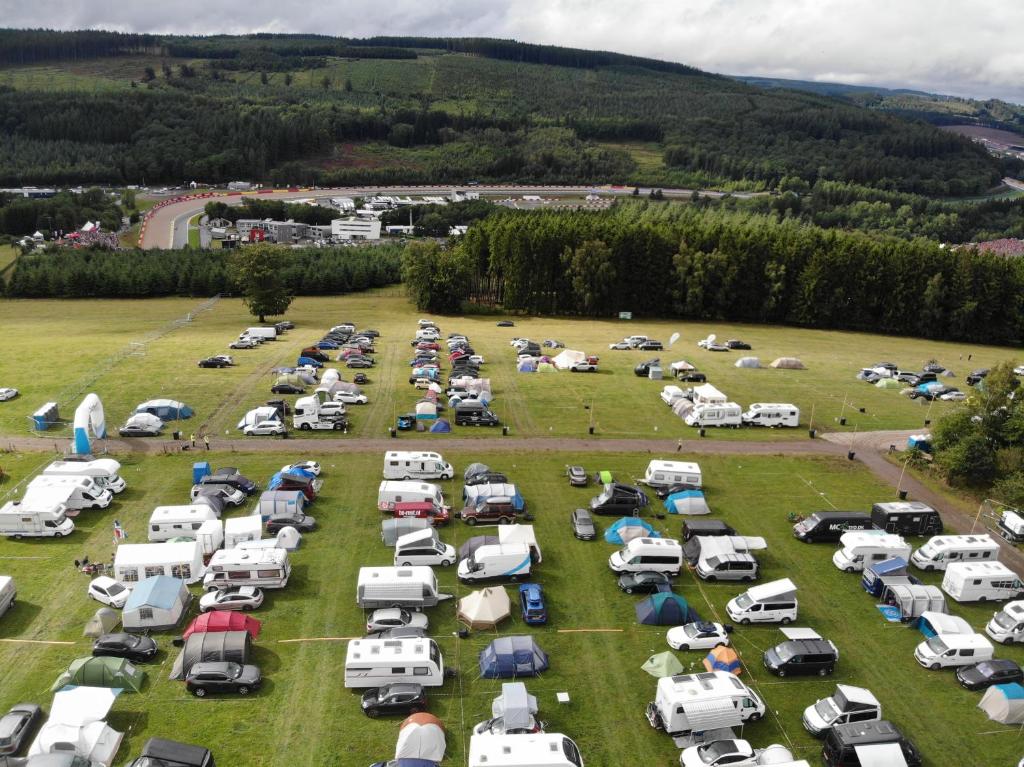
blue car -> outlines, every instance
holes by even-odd
[[[336,350],[340,348],[340,345],[336,342],[328,340],[321,340],[317,345],[318,348],[326,350]]]
[[[530,625],[540,625],[547,623],[547,617],[542,587],[536,583],[524,583],[519,586],[520,605],[523,621]]]

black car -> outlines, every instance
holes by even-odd
[[[277,409],[280,415],[282,420],[287,416],[291,415],[292,409],[286,400],[270,400],[265,403],[268,406]]]
[[[839,654],[834,644],[830,641],[822,639],[802,639],[785,641],[765,651],[763,657],[765,667],[772,673],[781,677],[797,674],[816,674],[822,676],[833,673]]]
[[[371,338],[376,338],[381,336],[380,332],[375,329],[367,329],[363,330],[358,330],[355,335],[360,336],[365,336]]]
[[[186,689],[197,697],[203,697],[209,693],[230,692],[246,695],[250,692],[259,689],[263,680],[258,666],[246,664],[244,665],[232,662],[201,662],[193,664],[185,679]]]
[[[287,514],[280,514],[271,516],[266,523],[266,529],[269,534],[276,535],[279,531],[285,527],[293,527],[301,533],[307,533],[313,531],[317,525],[314,517],[301,513],[293,515]]]
[[[707,381],[707,376],[702,372],[694,370],[689,371],[680,371],[676,376],[679,381],[686,382],[703,383]]]
[[[634,374],[639,377],[647,377],[652,366],[660,366],[660,358],[649,359],[636,365],[634,369]]]
[[[205,484],[209,483],[229,485],[243,492],[247,495],[251,495],[259,489],[259,485],[238,472],[237,468],[231,467],[218,468],[212,475],[203,478],[201,482]]]
[[[121,657],[139,663],[151,660],[155,657],[158,649],[156,641],[149,637],[125,633],[103,634],[93,642],[92,655],[98,657]]]
[[[678,483],[666,486],[659,486],[655,488],[655,492],[658,498],[663,500],[676,493],[688,491],[696,491],[702,489],[695,485],[684,483]]]
[[[597,529],[590,512],[585,509],[575,509],[571,514],[571,520],[574,536],[580,540],[592,540],[596,537]]]
[[[575,487],[586,487],[589,483],[589,477],[584,468],[578,465],[572,465],[567,467],[567,475],[570,486]]]
[[[353,383],[360,385],[367,384],[369,381],[366,374],[360,372],[353,375]]]
[[[159,436],[159,430],[149,427],[138,425],[126,425],[119,428],[118,432],[121,437],[152,437]]]
[[[670,584],[670,579],[665,573],[650,571],[623,573],[618,580],[618,587],[628,594],[637,593],[651,593],[659,591],[665,585]]]
[[[404,716],[421,712],[425,710],[427,705],[426,693],[422,685],[413,683],[396,683],[377,688],[369,688],[363,694],[361,702],[363,713],[370,717],[377,717],[381,715],[400,715]]]
[[[7,756],[17,754],[29,741],[32,734],[42,719],[42,711],[38,705],[30,703],[22,703],[14,706],[0,719],[0,756]]]
[[[600,514],[628,515],[639,516],[641,509],[649,505],[649,500],[642,490],[636,487],[619,483],[610,483],[605,485],[601,494],[591,499],[590,504],[590,509],[593,513]]]
[[[214,767],[214,761],[212,753],[204,747],[158,738],[151,738],[145,743],[141,755],[126,766],[129,767]]]
[[[509,320],[504,320],[496,323],[496,327],[514,327],[514,322]]]
[[[1024,681],[1024,673],[1021,668],[1016,662],[1006,659],[993,659],[968,666],[964,666],[957,669],[956,674],[957,681],[968,690],[977,691],[986,689],[992,685],[1005,684]]]
[[[197,365],[201,368],[225,368],[230,366],[230,363],[225,359],[218,357],[210,357],[199,361]]]
[[[681,536],[684,541],[689,541],[693,538],[699,536],[731,536],[737,534],[735,529],[721,520],[713,519],[689,519],[682,524]]]
[[[635,349],[643,351],[656,350],[663,350],[663,345],[660,341],[649,339],[639,344]]]
[[[729,339],[725,344],[729,349],[738,350],[750,350],[751,348],[750,344],[736,339]]]
[[[472,475],[464,480],[465,486],[472,486],[484,484],[504,484],[509,482],[508,478],[505,474],[498,472],[483,472]]]
[[[974,386],[989,375],[989,369],[978,369],[970,372],[966,377],[966,383],[971,386]]]
[[[916,389],[910,393],[910,399],[924,399],[928,401],[936,400],[943,395],[959,390],[954,387],[942,386],[931,387],[926,390],[922,390]]]
[[[280,383],[271,387],[271,392],[275,394],[298,394],[305,393],[305,387],[290,383]]]
[[[382,630],[373,634],[373,638],[382,639],[422,638],[427,636],[427,630],[419,627],[403,626],[398,626]]]

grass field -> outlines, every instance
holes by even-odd
[[[259,481],[295,457],[317,457],[324,466],[325,490],[312,509],[321,524],[294,556],[293,581],[253,615],[266,622],[253,656],[270,681],[254,699],[221,698],[196,701],[166,677],[174,656],[169,633],[157,635],[162,651],[141,694],[121,696],[109,718],[112,727],[129,732],[123,760],[149,736],[164,735],[208,744],[225,764],[361,765],[390,756],[397,733],[397,720],[367,721],[358,710],[357,696],[343,688],[344,638],[360,635],[364,618],[352,599],[358,567],[391,562],[380,540],[375,493],[381,458],[378,454],[319,455],[315,453],[232,455],[229,462]],[[797,625],[809,625],[838,644],[842,655],[837,673],[828,679],[775,679],[761,668],[760,652],[783,638],[776,628],[738,628],[733,640],[746,665],[743,678],[757,688],[772,713],[742,733],[757,746],[780,741],[815,764],[818,744],[802,731],[800,711],[840,682],[870,686],[883,703],[884,712],[920,745],[929,766],[1008,764],[1020,754],[1014,731],[991,724],[975,707],[979,695],[961,690],[949,674],[919,669],[911,654],[921,635],[902,626],[884,623],[855,576],[838,572],[829,562],[832,546],[807,546],[793,540],[785,515],[827,507],[860,508],[891,494],[854,463],[817,459],[707,457],[701,459],[711,509],[743,533],[763,535],[770,545],[761,558],[764,579],[791,576],[800,588],[801,613]],[[676,765],[679,753],[667,736],[649,729],[641,714],[656,685],[639,667],[650,654],[665,650],[664,628],[636,625],[632,597],[619,593],[605,563],[613,548],[604,542],[576,542],[567,525],[568,510],[587,501],[593,489],[570,489],[562,476],[565,462],[580,461],[590,469],[609,468],[620,478],[638,475],[648,461],[647,455],[533,455],[511,451],[491,456],[490,463],[519,482],[533,513],[545,559],[533,577],[545,587],[551,621],[530,631],[514,616],[497,633],[532,633],[552,658],[551,672],[526,684],[540,701],[542,719],[579,742],[587,765]],[[192,455],[145,458],[122,467],[129,487],[108,511],[83,513],[70,539],[40,542],[0,541],[0,570],[16,577],[20,602],[0,625],[0,709],[21,700],[49,701],[49,685],[71,660],[89,652],[80,630],[97,605],[84,597],[87,578],[72,569],[72,560],[87,553],[93,561],[110,556],[112,519],[119,519],[134,543],[142,540],[151,508],[187,499]],[[430,709],[446,723],[450,764],[464,764],[470,728],[485,717],[500,682],[477,679],[476,656],[497,632],[481,631],[457,640],[453,606],[449,602],[430,611],[431,627],[448,665],[459,669],[458,679],[431,695]],[[707,584],[684,572],[677,588],[706,619],[723,619],[725,602],[743,589],[737,585]],[[0,464],[12,476],[0,489],[8,493],[44,459],[39,455],[3,455]],[[956,606],[954,610],[980,629],[991,609]],[[459,545],[472,531],[458,522],[441,533],[444,541]],[[441,573],[442,589],[458,596],[466,593],[449,569]],[[649,519],[665,534],[678,535],[679,518]],[[686,667],[698,669],[701,652],[677,653]],[[470,453],[445,453],[459,470],[475,457]],[[1024,661],[1024,649],[1000,648],[999,655]],[[553,693],[568,690],[572,704],[558,707]],[[445,493],[458,498],[459,485],[448,482]],[[614,633],[586,633],[587,629],[614,629]]]
[[[15,245],[0,245],[0,279],[6,280],[7,276],[7,272],[18,256],[19,250]]]

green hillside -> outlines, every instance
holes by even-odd
[[[820,178],[936,197],[981,193],[1009,170],[966,139],[827,96],[789,91],[768,91],[682,65],[614,54],[483,39],[383,38],[357,41],[315,36],[180,37],[0,30],[0,184],[35,183],[218,181],[245,177],[281,183],[520,181],[720,186],[725,188],[772,189],[789,176],[812,184]]]

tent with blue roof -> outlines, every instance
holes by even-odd
[[[604,535],[606,542],[621,545],[635,538],[644,537],[658,538],[660,534],[647,522],[637,517],[623,517],[609,526]]]
[[[482,678],[512,678],[526,676],[536,676],[550,668],[548,656],[535,642],[532,636],[515,635],[499,637],[492,641],[479,655],[480,674]]]
[[[701,515],[711,513],[702,490],[692,489],[671,494],[664,500],[664,506],[667,511],[672,514]]]
[[[434,433],[451,433],[451,426],[448,420],[444,419],[438,419],[430,426],[429,432]]]
[[[125,630],[131,632],[138,632],[146,630],[163,630],[172,628],[179,624],[191,601],[191,596],[184,580],[161,575],[146,578],[135,585],[122,610],[122,624]]]
[[[1018,683],[993,685],[985,693],[978,705],[992,720],[1004,724],[1024,724],[1024,686]]]
[[[894,576],[907,576],[908,563],[903,558],[894,557],[865,567],[862,579],[862,586],[871,596],[880,597],[885,585],[882,578]]]
[[[523,359],[518,363],[517,368],[518,372],[532,373],[537,371],[537,365],[532,359]]]
[[[656,593],[636,604],[635,609],[637,620],[640,624],[649,625],[674,626],[688,623],[691,611],[688,603],[684,597],[669,591]]]
[[[742,671],[742,665],[736,652],[731,648],[725,645],[718,645],[710,650],[708,654],[703,661],[704,668],[709,672],[720,671],[724,671],[739,676]]]

